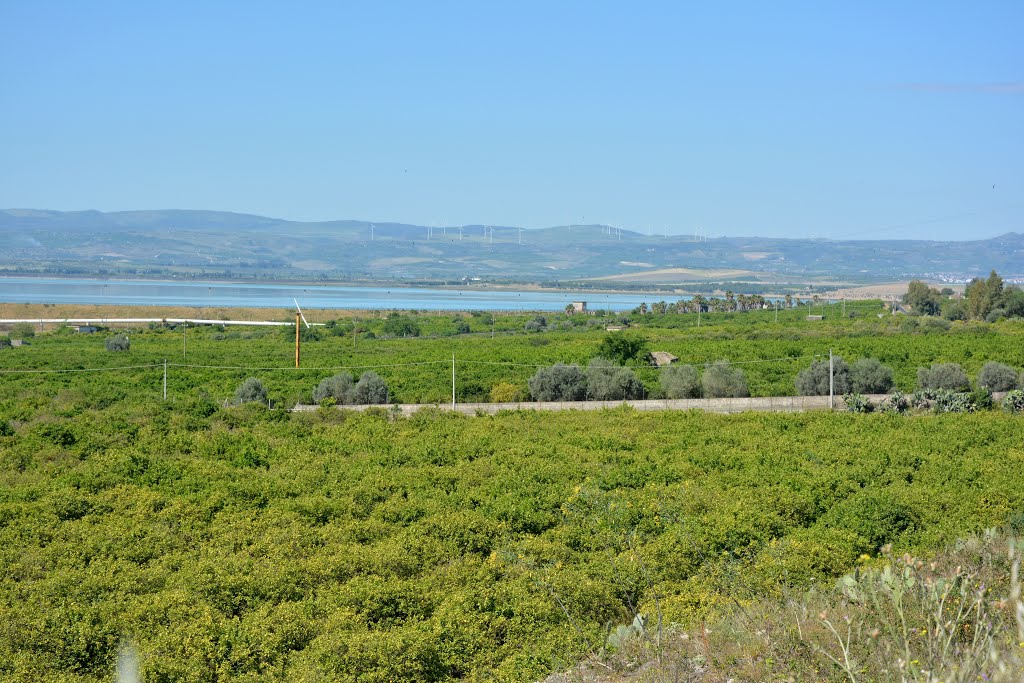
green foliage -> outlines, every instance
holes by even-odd
[[[1024,412],[1024,390],[1014,390],[1007,393],[1002,402],[1002,409],[1007,412],[1014,413],[1019,413]]]
[[[548,323],[546,317],[538,315],[525,323],[524,328],[526,332],[541,332],[546,328]]]
[[[830,371],[832,375],[832,388],[834,394],[840,394],[849,393],[851,384],[850,379],[851,372],[849,367],[841,357],[833,356],[831,369],[828,359],[813,361],[810,367],[800,371],[797,376],[795,382],[798,393],[805,396],[829,395],[830,389]]]
[[[910,403],[902,392],[897,390],[893,392],[879,404],[878,411],[883,413],[902,414],[906,412],[910,407]]]
[[[417,337],[421,334],[421,329],[418,323],[410,317],[398,315],[388,316],[383,325],[383,333],[390,337]]]
[[[649,340],[643,336],[621,332],[614,332],[605,335],[598,348],[597,356],[609,359],[619,364],[623,365],[630,361],[641,357],[647,352]]]
[[[920,390],[943,390],[951,392],[962,392],[970,390],[970,383],[966,373],[958,363],[937,363],[928,368],[919,368],[917,372],[917,385]]]
[[[577,401],[586,399],[587,386],[586,377],[578,365],[573,364],[569,365],[558,363],[551,367],[539,369],[534,376],[530,378],[528,385],[531,396],[535,401]]]
[[[388,403],[389,390],[385,381],[374,371],[366,371],[361,375],[352,392],[352,402],[358,404],[369,405],[378,404],[376,405]]]
[[[702,395],[707,398],[742,397],[749,396],[749,391],[743,371],[732,367],[726,360],[720,360],[705,367],[701,377]]]
[[[697,368],[689,365],[670,365],[660,370],[660,385],[666,398],[673,399],[700,398],[701,387]]]
[[[880,549],[884,544],[896,541],[904,534],[915,529],[920,520],[920,513],[894,493],[890,491],[871,491],[857,493],[836,506],[826,514],[823,521],[828,526],[853,532],[862,538],[875,550]]]
[[[105,344],[106,351],[118,352],[130,350],[130,338],[126,335],[118,335],[106,339]]]
[[[13,325],[9,336],[13,339],[32,339],[35,335],[35,329],[31,323],[21,322]]]
[[[914,280],[909,283],[907,292],[903,297],[903,301],[912,307],[913,311],[922,315],[938,315],[940,311],[942,298],[938,290],[933,288],[929,288],[927,284],[919,280]]]
[[[888,393],[894,385],[894,377],[892,369],[884,365],[875,358],[860,358],[850,366],[850,384],[853,392],[867,394],[879,394]]]
[[[969,392],[956,392],[944,389],[939,389],[931,392],[932,408],[936,413],[960,413],[975,412],[979,407],[977,399],[975,395]]]
[[[966,286],[965,291],[967,313],[970,318],[984,320],[995,309],[999,307],[1003,294],[1003,280],[993,269],[987,279],[975,278]]]
[[[590,361],[585,372],[587,398],[593,400],[608,400],[641,399],[644,394],[644,387],[631,369],[619,366],[604,358],[595,358]]]
[[[262,382],[258,379],[250,377],[241,383],[236,389],[234,393],[234,397],[235,403],[239,404],[253,402],[262,404],[267,402],[267,392]]]
[[[519,402],[526,398],[523,388],[519,385],[503,381],[496,384],[492,387],[489,395],[492,402],[501,403]]]
[[[1018,387],[1018,371],[1012,367],[1005,364],[993,361],[988,361],[982,368],[978,376],[977,385],[981,388],[985,388],[991,392],[1009,391]]]
[[[324,379],[314,388],[312,395],[313,403],[318,404],[322,403],[325,399],[331,399],[337,404],[353,403],[351,395],[354,387],[353,376],[346,372],[343,372]]]
[[[836,413],[715,415],[696,412],[577,411],[542,414],[524,411],[474,419],[430,410],[409,419],[389,419],[388,413],[268,411],[255,404],[218,410],[208,399],[161,402],[124,397],[101,408],[66,409],[93,396],[43,394],[30,406],[19,383],[3,381],[0,410],[18,429],[0,440],[0,677],[13,680],[110,681],[118,648],[127,637],[137,644],[142,680],[431,680],[539,680],[583,654],[609,644],[622,654],[657,637],[656,600],[668,622],[692,625],[729,609],[740,585],[770,596],[787,586],[828,585],[878,542],[927,549],[1003,519],[1024,506],[1018,455],[1024,421],[995,411],[956,417],[925,415],[902,420]],[[646,614],[643,637],[637,629],[609,643],[607,625],[633,622]]]
[[[861,394],[857,393],[848,393],[843,396],[844,402],[846,406],[846,411],[854,413],[867,413],[872,412],[873,406],[868,398]]]

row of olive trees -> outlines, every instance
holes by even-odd
[[[661,370],[660,383],[663,392],[668,399],[691,398],[721,398],[749,396],[749,388],[744,374],[740,369],[732,367],[727,361],[722,360],[706,365],[700,373],[697,367],[690,365],[672,365]]]
[[[863,394],[888,394],[894,387],[893,370],[874,358],[862,358],[849,365],[840,356],[833,357],[831,374],[834,393],[838,395],[850,393]],[[971,391],[971,383],[967,374],[958,363],[937,363],[928,368],[919,368],[917,372],[917,388],[921,390],[941,390],[959,392]],[[992,392],[1012,390],[1024,386],[1024,373],[1020,373],[1014,368],[999,362],[988,362],[982,368],[977,378],[976,387]],[[830,373],[828,360],[819,360],[799,372],[795,382],[798,393],[805,396],[829,395]]]
[[[385,381],[376,372],[368,371],[363,373],[357,382],[349,373],[341,373],[324,379],[312,390],[313,403],[321,404],[328,402],[347,405],[376,405],[388,403],[389,389]],[[266,403],[268,397],[266,388],[258,378],[248,378],[235,390],[234,399],[236,404],[255,402]]]
[[[575,364],[560,364],[540,369],[528,382],[531,397],[536,401],[626,400],[645,398],[644,386],[632,369],[618,365],[600,356],[591,360],[585,369]],[[667,398],[695,398],[703,396],[710,398],[750,396],[744,373],[723,360],[705,367],[701,373],[694,366],[670,366],[661,371],[661,390]]]
[[[591,360],[585,370],[576,365],[559,363],[553,366],[539,369],[535,375],[527,381],[531,397],[536,401],[622,400],[643,398],[644,394],[643,384],[636,376],[632,369],[616,365],[607,359],[598,357]]]

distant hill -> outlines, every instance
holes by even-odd
[[[721,238],[696,241],[686,236],[655,236],[599,225],[572,225],[537,229],[476,225],[438,227],[354,220],[299,222],[231,212],[176,210],[109,212],[0,209],[0,267],[6,272],[135,274],[139,275],[457,281],[464,280],[553,282],[590,281],[594,284],[683,286],[695,283],[873,282],[919,277],[950,282],[988,273],[993,268],[1008,278],[1024,278],[1024,235],[1014,232],[991,239],[966,241],[780,239],[776,238]]]

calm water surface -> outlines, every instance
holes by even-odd
[[[645,301],[650,303],[667,297],[662,295],[581,293],[568,291],[484,290],[473,288],[443,289],[393,287],[362,287],[335,285],[308,285],[219,282],[52,278],[2,277],[0,281],[0,301],[14,303],[43,303],[228,307],[260,307],[289,308],[296,298],[302,307],[317,309],[375,309],[541,311],[559,311],[572,301],[585,300],[591,309],[629,310]]]

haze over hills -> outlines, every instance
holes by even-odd
[[[601,286],[637,284],[674,286],[714,282],[877,282],[918,277],[947,282],[965,281],[995,269],[1009,279],[1024,278],[1024,234],[1010,233],[994,238],[968,241],[783,239],[777,238],[715,238],[697,241],[694,237],[649,235],[602,225],[578,225],[531,229],[503,226],[468,225],[439,227],[354,220],[302,222],[227,212],[179,210],[109,212],[89,211],[69,212],[11,209],[0,211],[0,230],[3,246],[0,268],[6,273],[93,274],[267,278],[556,282],[588,282]]]

